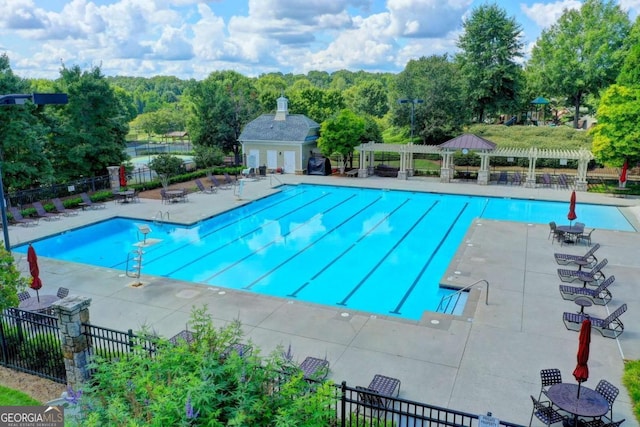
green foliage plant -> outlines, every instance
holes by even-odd
[[[365,132],[365,119],[357,115],[350,110],[346,109],[340,111],[337,115],[328,119],[321,124],[321,136],[318,140],[318,146],[325,156],[330,156],[335,153],[341,156],[341,160],[351,155],[356,147],[361,142],[361,138]],[[342,167],[344,167],[344,162],[342,161]]]
[[[64,358],[62,353],[60,341],[56,333],[38,333],[24,340],[20,345],[18,351],[19,357],[25,368],[39,371],[54,377],[60,377],[65,375],[65,371]]]
[[[640,360],[633,361],[628,361],[625,363],[622,381],[628,392],[630,397],[634,415],[638,423],[640,423]]]
[[[84,385],[81,400],[83,418],[78,422],[84,426],[123,425],[170,426],[330,426],[334,416],[335,392],[330,383],[312,386],[303,379],[301,373],[285,375],[282,368],[285,363],[282,353],[277,351],[263,358],[255,347],[251,354],[240,355],[235,352],[224,352],[229,346],[242,340],[241,324],[236,321],[219,328],[215,328],[205,307],[193,309],[189,326],[194,335],[193,342],[180,341],[175,345],[161,338],[152,358],[144,351],[135,351],[120,359],[106,360],[96,357],[94,362],[95,373],[91,382]]]
[[[27,286],[27,283],[25,278],[21,276],[14,263],[15,261],[12,255],[5,249],[3,244],[0,248],[0,311],[11,307],[15,307],[19,304],[18,293],[25,290]]]

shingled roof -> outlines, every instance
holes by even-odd
[[[471,134],[464,134],[445,142],[438,146],[442,148],[459,149],[482,150],[493,150],[496,148],[496,144],[488,140],[478,136]]]
[[[318,135],[317,131],[311,131],[311,129],[319,129],[320,125],[316,122],[303,115],[297,114],[291,114],[287,115],[285,120],[275,120],[275,114],[263,114],[246,125],[238,139],[243,142],[253,141],[278,142],[298,142],[309,141],[317,139]]]

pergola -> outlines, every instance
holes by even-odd
[[[595,156],[587,149],[571,150],[539,149],[535,147],[529,148],[497,148],[492,142],[474,135],[465,134],[437,146],[406,144],[387,144],[371,142],[362,144],[355,148],[360,154],[360,168],[358,172],[358,177],[363,178],[373,174],[375,152],[388,152],[399,153],[400,157],[399,179],[407,179],[413,170],[413,154],[417,153],[426,154],[439,154],[442,158],[440,178],[441,182],[450,182],[454,175],[453,154],[458,151],[473,151],[480,156],[481,160],[477,183],[483,185],[489,184],[490,178],[490,159],[493,157],[528,158],[528,169],[524,186],[532,188],[536,186],[536,159],[578,160],[578,165],[575,185],[576,191],[587,191],[587,165]]]

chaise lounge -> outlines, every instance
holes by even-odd
[[[616,338],[621,335],[624,329],[624,325],[619,318],[627,309],[627,305],[625,303],[604,319],[599,318],[585,314],[569,312],[564,312],[563,319],[565,325],[568,330],[579,331],[583,320],[590,318],[592,324],[592,328],[598,330],[603,337]]]
[[[47,212],[41,202],[33,202],[33,207],[34,207],[39,218],[42,218],[47,221],[55,220],[59,220],[61,218],[60,214],[56,213],[51,213]]]
[[[589,251],[582,256],[578,255],[559,253],[555,253],[554,257],[558,265],[570,265],[570,264],[584,267],[591,268],[597,263],[597,259],[594,254],[600,247],[600,244],[595,244]]]
[[[62,201],[58,198],[53,198],[52,202],[58,213],[64,216],[74,216],[78,215],[78,214],[77,210],[74,210],[66,209]]]
[[[578,270],[558,269],[557,273],[561,281],[566,282],[572,282],[577,280],[591,285],[598,285],[607,278],[601,270],[608,264],[608,260],[605,258],[590,271]]]
[[[563,299],[572,301],[579,297],[588,297],[595,305],[606,305],[612,299],[612,295],[608,288],[615,280],[615,276],[611,275],[599,285],[596,289],[592,289],[583,287],[576,287],[568,285],[559,285],[559,290]]]
[[[13,217],[13,221],[23,226],[37,225],[38,223],[38,219],[28,218],[23,217],[22,212],[21,214],[20,210],[15,207],[9,207],[9,211]]]

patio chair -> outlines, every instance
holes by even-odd
[[[36,218],[25,218],[20,211],[20,210],[15,207],[9,207],[9,211],[11,214],[15,222],[23,226],[37,225],[38,223],[38,219]]]
[[[169,337],[169,342],[174,345],[176,345],[183,341],[188,344],[192,344],[195,340],[195,336],[193,332],[188,330],[189,329],[186,329],[179,332],[175,335],[170,338]]]
[[[66,209],[62,201],[58,198],[53,198],[52,202],[55,208],[58,213],[64,216],[74,216],[78,215],[78,211],[74,210]]]
[[[27,300],[32,297],[31,296],[30,293],[26,291],[23,291],[18,293],[19,302],[22,302]]]
[[[600,419],[596,419],[587,422],[583,420],[581,425],[583,426],[581,427],[618,427],[627,419],[623,419],[615,422],[606,423]]]
[[[58,298],[62,299],[67,297],[69,293],[69,289],[64,287],[59,287],[56,294]]]
[[[584,232],[578,235],[576,239],[576,243],[580,243],[578,242],[583,241],[589,246],[591,246],[592,242],[591,241],[591,235],[595,229],[596,228],[592,229],[587,233]]]
[[[564,232],[560,231],[557,230],[557,226],[556,222],[552,221],[549,224],[550,230],[549,234],[548,239],[552,237],[553,235],[552,245],[555,240],[562,240],[564,237]]]
[[[604,319],[598,318],[593,316],[589,316],[592,323],[592,329],[598,330],[603,337],[616,338],[621,335],[624,329],[624,325],[619,318],[627,309],[627,305],[623,304],[617,309]],[[588,315],[579,313],[565,312],[563,316],[563,321],[567,330],[579,331],[581,327],[582,322]]]
[[[542,422],[547,426],[551,426],[552,424],[561,423],[565,422],[565,417],[562,415],[552,407],[551,402],[546,402],[546,404],[537,400],[532,396],[530,396],[533,403],[533,408],[530,420],[529,426],[531,427],[534,415]]]
[[[83,206],[87,207],[91,209],[101,209],[106,208],[106,204],[102,203],[93,202],[88,195],[88,194],[84,192],[80,194],[82,201]]]
[[[506,171],[501,171],[498,179],[497,184],[505,184],[505,186],[508,182],[508,175]]]
[[[231,355],[235,353],[237,355],[241,358],[243,358],[252,354],[252,348],[249,344],[237,343],[229,346],[221,353],[221,359],[224,360],[231,356]]]
[[[33,206],[35,209],[38,216],[38,217],[42,218],[47,221],[55,220],[59,220],[62,216],[58,213],[51,213],[47,212],[41,202],[33,202]]]
[[[601,270],[608,264],[608,260],[606,258],[601,261],[589,271],[583,270],[579,270],[557,269],[557,273],[561,281],[569,283],[577,280],[592,285],[598,286],[607,278]]]
[[[559,285],[559,290],[563,299],[572,301],[579,297],[586,297],[590,299],[594,305],[607,305],[613,297],[608,288],[615,280],[615,276],[611,275],[599,285],[596,289],[592,289],[583,287],[577,287],[566,285]]]
[[[608,418],[609,421],[613,422],[613,413],[612,408],[615,400],[619,393],[619,389],[612,384],[607,381],[603,379],[598,382],[595,391],[601,394],[607,401],[609,405],[609,416],[603,416],[604,418]]]
[[[207,194],[213,194],[217,192],[217,188],[213,186],[211,186],[208,188],[206,188],[200,179],[195,179],[195,182],[200,192]]]
[[[567,174],[560,174],[558,177],[558,188],[563,188],[567,189],[569,188],[568,179],[566,175]]]
[[[303,373],[305,379],[319,380],[323,380],[327,377],[329,370],[329,361],[325,359],[321,359],[309,356],[305,358],[299,366]]]
[[[542,176],[542,179],[543,187],[548,187],[548,188],[552,187],[552,182],[551,177],[548,173],[544,173]]]
[[[364,409],[368,408],[372,411],[386,410],[388,408],[393,406],[393,400],[388,397],[397,397],[400,389],[400,380],[398,379],[376,374],[370,383],[368,387],[356,386],[356,388],[358,395],[358,400],[364,407]],[[358,413],[360,409],[360,404],[357,409]]]
[[[584,267],[591,268],[597,263],[597,259],[594,254],[600,247],[600,244],[596,244],[588,250],[583,256],[570,254],[559,253],[555,253],[554,256],[557,264],[562,265],[567,265],[571,264],[576,265],[581,265]]]
[[[549,369],[542,369],[540,372],[541,384],[541,388],[538,400],[540,400],[543,394],[545,394],[552,385],[558,384],[562,383],[562,378],[561,371],[556,368],[551,368]]]

